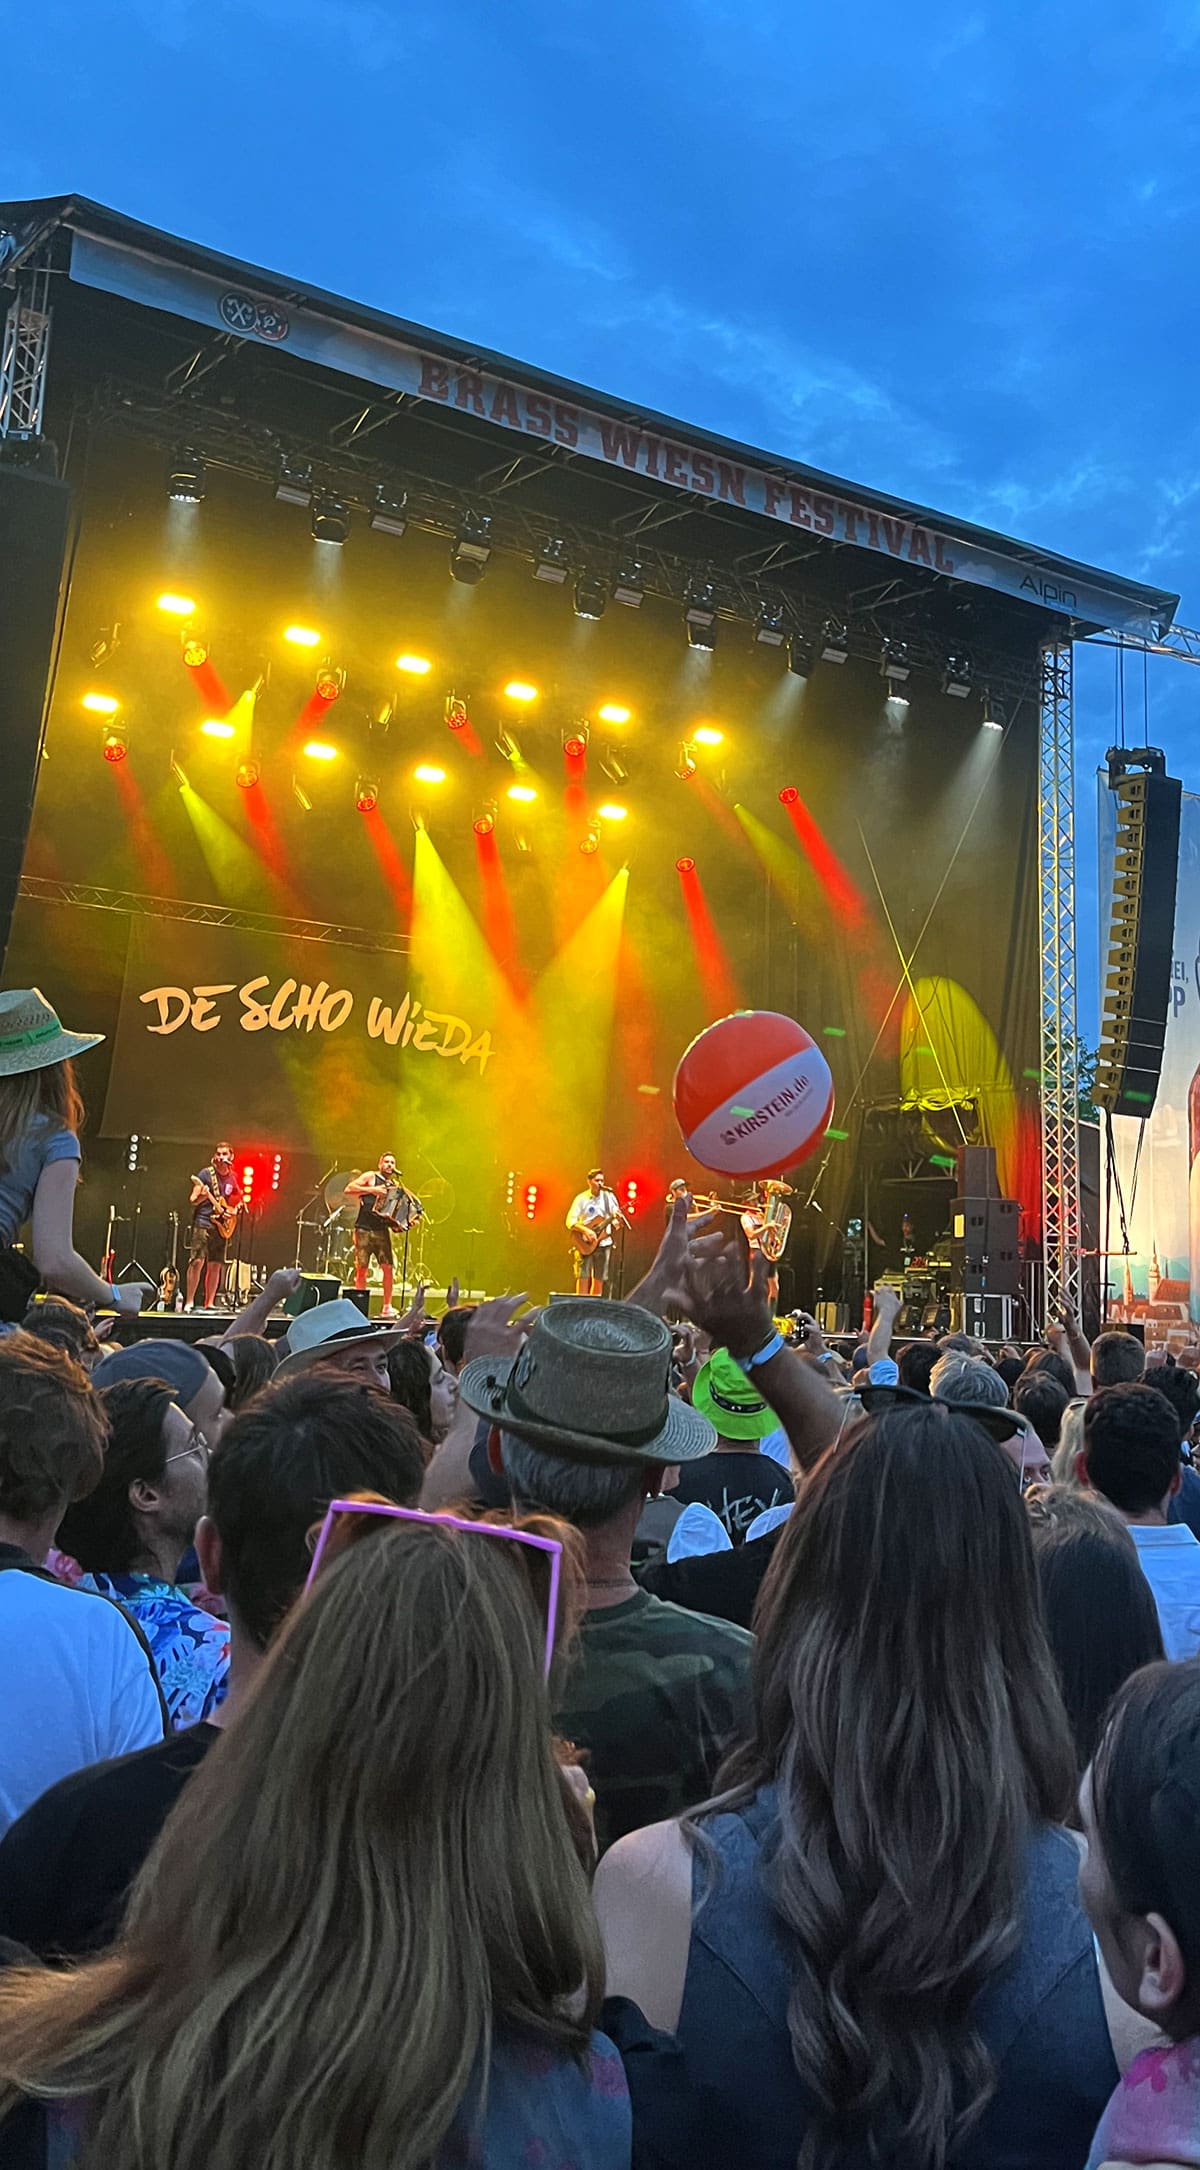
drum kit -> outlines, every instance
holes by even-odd
[[[297,1223],[297,1265],[306,1230],[317,1232],[315,1272],[352,1282],[356,1265],[353,1236],[361,1200],[348,1194],[348,1185],[357,1181],[361,1170],[331,1170],[307,1204]],[[426,1285],[437,1278],[439,1270],[430,1237],[454,1214],[455,1190],[446,1178],[432,1174],[419,1195],[400,1184],[392,1185],[381,1215],[390,1221],[395,1237],[403,1243],[408,1261],[406,1281]]]

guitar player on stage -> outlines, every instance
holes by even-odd
[[[367,1287],[369,1265],[374,1258],[380,1262],[382,1277],[382,1317],[395,1317],[393,1304],[394,1270],[393,1234],[402,1223],[396,1211],[402,1201],[409,1201],[405,1219],[410,1225],[421,1216],[417,1202],[401,1183],[394,1154],[382,1154],[375,1171],[366,1171],[346,1187],[346,1195],[359,1201],[354,1237],[356,1267],[355,1286],[360,1291]]]
[[[588,1188],[576,1197],[567,1216],[566,1225],[574,1240],[576,1295],[602,1296],[609,1272],[613,1253],[613,1231],[622,1217],[617,1198],[606,1186],[603,1171],[598,1168],[588,1172]]]
[[[234,1155],[232,1146],[223,1140],[216,1147],[210,1164],[193,1177],[190,1201],[192,1212],[190,1251],[186,1288],[186,1308],[192,1311],[202,1275],[204,1279],[204,1309],[213,1310],[227,1256],[227,1244],[245,1200],[241,1185],[233,1171]]]

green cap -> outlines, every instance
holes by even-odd
[[[740,1364],[724,1349],[716,1349],[697,1374],[692,1393],[693,1407],[709,1419],[721,1437],[756,1442],[778,1427],[778,1420]]]

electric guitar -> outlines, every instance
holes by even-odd
[[[180,1279],[177,1260],[178,1247],[179,1215],[173,1211],[168,1215],[172,1231],[170,1260],[164,1267],[160,1276],[158,1287],[159,1308],[165,1311],[174,1310]]]
[[[212,1224],[223,1241],[228,1239],[233,1233],[241,1207],[241,1201],[235,1202],[225,1199],[215,1187],[205,1182],[201,1175],[194,1175],[192,1181],[200,1187],[211,1202],[212,1210]]]

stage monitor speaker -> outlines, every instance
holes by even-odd
[[[305,1274],[297,1291],[283,1300],[282,1308],[286,1314],[293,1318],[321,1303],[336,1299],[341,1292],[339,1280],[334,1276]]]
[[[49,476],[11,465],[0,455],[0,709],[0,744],[4,752],[3,787],[0,791],[0,960],[7,950],[32,811],[57,623],[70,513],[70,494],[66,485]]]
[[[995,1148],[990,1146],[960,1146],[957,1152],[958,1193],[960,1197],[993,1198],[999,1196]]]
[[[1182,785],[1165,774],[1164,756],[1149,748],[1136,750],[1135,759],[1154,757],[1144,773],[1125,773],[1109,783],[1118,801],[1113,889],[1099,1047],[1093,1092],[1094,1100],[1112,1113],[1147,1117],[1153,1109],[1160,1080],[1171,983]]]
[[[351,1285],[342,1285],[334,1284],[334,1294],[354,1304],[366,1320],[370,1318],[371,1291],[369,1288],[360,1290]]]

